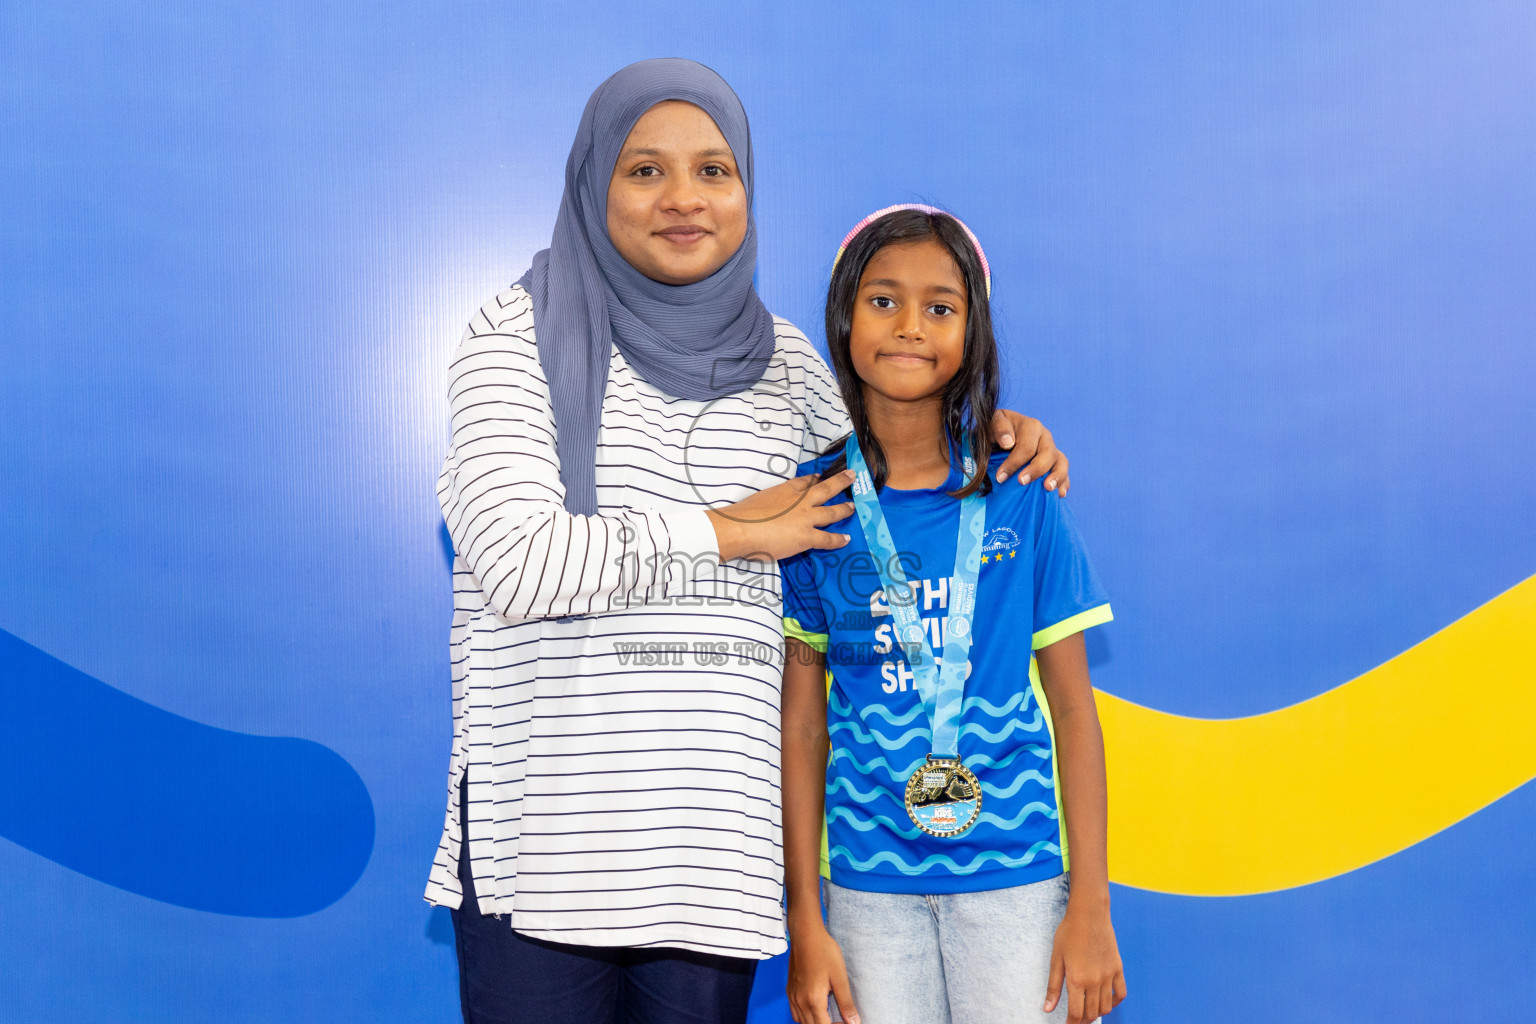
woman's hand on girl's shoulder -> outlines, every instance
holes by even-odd
[[[1108,910],[1073,904],[1070,899],[1065,915],[1055,934],[1048,985],[1044,1010],[1052,1013],[1061,997],[1067,1000],[1068,1024],[1088,1024],[1114,1009],[1127,996],[1123,967]]]
[[[1001,483],[1022,468],[1018,479],[1020,484],[1027,484],[1030,480],[1045,477],[1044,488],[1065,496],[1070,488],[1069,460],[1056,446],[1051,432],[1037,419],[1009,410],[996,410],[992,423],[992,435],[996,444],[1010,453],[999,468],[996,479]]]
[[[822,924],[818,920],[812,924],[791,932],[790,955],[787,992],[795,1024],[832,1024],[827,1002],[829,993],[836,1001],[840,1015],[849,1024],[859,1024],[859,1017],[853,1002],[844,959],[839,946]]]
[[[840,548],[848,543],[847,535],[828,532],[824,528],[849,517],[855,509],[851,503],[823,505],[852,484],[853,473],[846,471],[824,479],[811,476],[798,477],[759,491],[743,500],[707,513],[715,530],[721,562],[740,557],[757,561],[771,561],[786,558],[813,548],[830,549]]]

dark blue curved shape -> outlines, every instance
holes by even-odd
[[[86,675],[6,632],[0,630],[0,835],[53,861],[115,887],[178,906],[246,917],[287,918],[311,914],[337,901],[356,883],[372,854],[375,826],[373,806],[364,783],[348,762],[328,748],[308,740],[254,736],[206,726],[148,704]]]

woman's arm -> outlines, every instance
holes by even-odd
[[[857,1024],[842,954],[823,923],[820,896],[820,849],[823,826],[827,755],[829,743],[826,721],[825,662],[822,654],[798,639],[786,638],[784,682],[782,697],[782,785],[785,867],[790,943],[788,994],[794,1019],[799,1024],[829,1024],[827,996],[831,991],[845,1020]]]
[[[1107,799],[1103,741],[1090,681],[1082,632],[1076,633],[1036,652],[1043,687],[1049,704],[1055,739],[1061,796],[1071,863],[1070,894],[1065,917],[1055,936],[1045,1010],[1050,1013],[1056,1006],[1065,982],[1069,1024],[1091,1021],[1113,1009],[1126,995],[1122,964],[1110,918],[1110,899],[1107,868]]]
[[[549,391],[531,335],[512,324],[496,327],[482,315],[469,325],[451,366],[449,392],[453,433],[437,489],[455,552],[467,562],[492,609],[512,620],[598,613],[685,593],[698,560],[716,558],[715,535],[704,510],[648,511],[633,508],[618,515],[578,516],[565,511]]]
[[[497,325],[483,312],[469,326],[451,365],[449,390],[453,435],[437,489],[455,552],[465,560],[493,610],[510,620],[594,614],[692,594],[697,575],[711,581],[699,586],[713,593],[715,572],[697,572],[701,564],[737,557],[785,557],[813,546],[838,547],[847,539],[817,528],[846,517],[852,506],[818,507],[840,489],[831,482],[788,481],[719,511],[679,508],[662,511],[636,508],[600,515],[574,515],[566,511],[548,384],[541,369],[527,313]]]

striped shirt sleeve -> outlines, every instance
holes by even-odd
[[[589,516],[569,514],[565,509],[548,384],[538,359],[530,303],[521,289],[513,289],[487,304],[468,326],[449,371],[452,436],[437,490],[455,551],[466,562],[491,608],[509,621],[601,613],[689,594],[701,564],[718,562],[717,539],[704,509],[670,508],[664,512],[635,507]]]

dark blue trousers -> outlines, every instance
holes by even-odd
[[[477,910],[466,844],[461,850],[459,877],[465,894],[460,909],[452,911],[459,965],[461,1004],[466,1024],[744,1024],[757,961],[681,950],[567,945],[522,936],[512,930],[507,919],[484,916]]]

